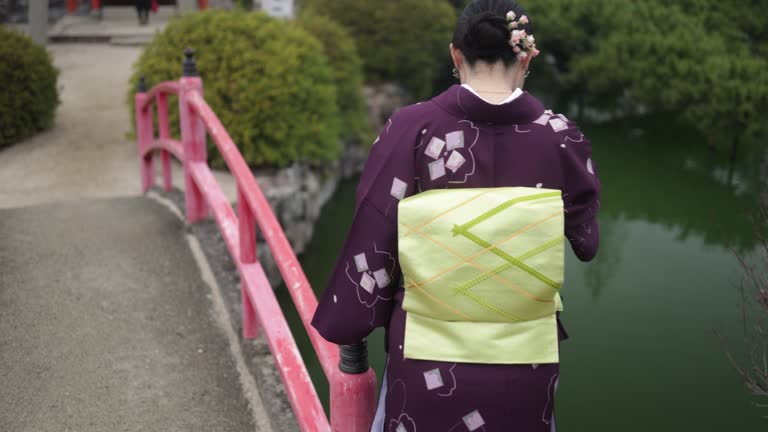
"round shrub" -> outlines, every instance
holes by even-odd
[[[330,16],[348,29],[354,37],[364,62],[366,81],[396,81],[402,83],[418,98],[429,96],[432,90],[432,84],[439,71],[443,59],[449,56],[448,48],[457,17],[454,7],[446,0],[332,0],[304,0],[304,5],[314,12]]]
[[[288,22],[271,18],[262,13],[251,13],[211,10],[204,12],[186,14],[170,22],[164,31],[156,35],[134,66],[133,89],[141,74],[145,75],[149,87],[159,82],[178,80],[181,76],[182,53],[185,47],[195,48],[198,70],[203,81],[204,97],[221,121],[251,166],[286,166],[296,161],[320,163],[337,159],[340,153],[339,136],[339,117],[333,71],[320,43],[304,30]],[[209,138],[209,160],[214,166],[223,167],[223,159]],[[170,104],[170,121],[178,136],[178,108],[175,99]],[[133,111],[133,91],[128,97]]]
[[[52,126],[54,122],[56,109],[59,103],[57,85],[58,71],[54,67],[49,53],[42,47],[33,42],[30,38],[15,31],[0,26],[0,148],[15,143]]]
[[[331,19],[320,15],[306,12],[301,14],[298,24],[316,38],[323,44],[325,53],[333,65],[335,82],[337,89],[337,98],[341,116],[342,126],[342,139],[365,143],[370,142],[372,133],[367,117],[365,100],[363,94],[363,65],[354,40],[346,29]]]

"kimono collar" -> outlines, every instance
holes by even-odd
[[[500,103],[496,103],[495,105],[502,105],[511,102],[516,99],[523,94],[522,89],[516,88],[512,94],[506,99]],[[475,91],[470,85],[466,84],[460,85],[485,101],[491,103],[484,98]]]
[[[527,92],[523,92],[520,96],[509,102],[499,105],[489,103],[471,91],[459,85],[455,85],[431,100],[447,111],[461,118],[479,123],[496,124],[524,124],[531,123],[541,117],[545,110],[541,102]]]

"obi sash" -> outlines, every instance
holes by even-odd
[[[431,190],[400,201],[398,211],[399,256],[405,284],[403,308],[407,313],[404,348],[405,357],[411,359],[490,364],[539,364],[559,362],[558,334],[556,312],[563,309],[559,293],[564,278],[564,208],[560,190],[513,187],[506,188]]]

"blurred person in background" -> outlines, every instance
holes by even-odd
[[[137,11],[140,26],[141,25],[147,25],[149,22],[149,18],[150,10],[153,12],[157,12],[158,8],[158,4],[157,0],[135,0],[135,4]]]

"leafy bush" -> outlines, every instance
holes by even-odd
[[[58,71],[53,65],[49,53],[42,47],[36,44],[28,37],[17,32],[0,26],[0,148],[17,142],[52,126],[54,122],[56,109],[59,103],[57,85]]]
[[[337,159],[339,155],[339,117],[333,71],[320,43],[304,30],[288,22],[271,18],[264,14],[210,10],[205,12],[187,14],[171,21],[163,32],[156,35],[134,66],[133,89],[141,73],[146,76],[148,87],[163,81],[178,80],[181,75],[182,53],[185,47],[195,47],[198,70],[203,81],[205,99],[216,113],[251,166],[285,166],[295,161],[318,163]],[[209,139],[209,159],[214,166],[223,166],[223,160]],[[178,129],[178,107],[171,102],[170,119],[172,128]],[[133,108],[133,91],[128,97]]]
[[[335,81],[337,89],[337,97],[342,123],[342,137],[349,140],[366,143],[370,142],[372,137],[371,129],[368,123],[365,102],[362,91],[363,85],[363,72],[362,61],[359,55],[354,40],[347,30],[329,18],[307,12],[300,16],[298,22],[301,27],[310,33],[324,45],[324,51],[333,66]]]
[[[319,0],[305,0],[304,5],[315,13],[323,14],[333,18],[348,29],[354,37],[363,59],[367,81],[397,81],[402,83],[419,99],[430,95],[433,81],[437,75],[445,57],[449,57],[448,48],[457,17],[453,6],[446,0],[335,0],[331,1]]]

